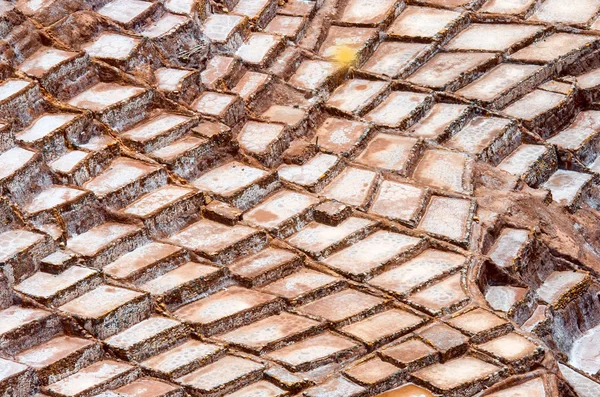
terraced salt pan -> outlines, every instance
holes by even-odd
[[[126,279],[132,277],[138,272],[143,271],[150,268],[158,262],[165,260],[171,256],[176,254],[181,251],[180,247],[170,245],[156,242],[152,242],[146,245],[142,245],[130,252],[123,255],[113,262],[103,267],[103,272],[112,277],[118,279]]]
[[[279,124],[248,121],[238,135],[238,140],[242,149],[244,149],[252,153],[259,154],[267,152],[272,145],[281,138],[284,131],[284,126]]]
[[[212,170],[203,175],[193,182],[194,186],[200,189],[226,196],[230,195],[256,182],[265,177],[268,173],[261,169],[253,167],[234,161]]]
[[[574,51],[585,47],[598,40],[597,36],[575,34],[563,33],[557,33],[538,41],[522,49],[511,55],[511,59],[518,61],[536,63],[550,62],[568,54]]]
[[[37,119],[29,126],[18,134],[17,136],[19,140],[27,142],[33,142],[46,136],[53,131],[63,126],[78,116],[74,114],[59,113],[57,114],[47,114],[43,115]]]
[[[224,109],[231,105],[235,101],[236,97],[232,95],[229,95],[216,92],[205,92],[194,102],[193,107],[196,111],[214,116],[220,116]]]
[[[44,236],[40,234],[31,232],[24,230],[10,230],[0,234],[0,263],[5,262],[11,258],[16,254],[23,251],[33,245],[44,240]]]
[[[64,186],[56,185],[57,186],[52,186],[34,197],[34,198],[29,204],[25,206],[25,210],[30,213],[35,213],[53,208],[77,199],[85,194],[85,191]]]
[[[588,89],[596,87],[600,84],[600,69],[594,69],[586,73],[580,75],[576,77],[576,81],[580,88],[584,89]]]
[[[247,279],[253,279],[271,271],[275,270],[292,262],[299,257],[290,251],[269,247],[253,255],[245,258],[229,266],[228,267],[234,275]]]
[[[447,27],[451,23],[456,20],[462,15],[458,12],[441,9],[412,6],[407,6],[390,27],[387,33],[393,36],[432,38]]]
[[[362,362],[346,370],[345,373],[353,379],[355,379],[363,383],[369,384],[384,380],[399,372],[399,368],[392,364],[377,357],[375,357]]]
[[[376,24],[383,21],[387,15],[393,12],[393,10],[396,5],[396,0],[350,0],[346,6],[339,20],[341,22],[352,24]]]
[[[301,30],[305,25],[306,22],[304,18],[295,16],[277,15],[273,19],[266,28],[265,32],[273,34],[277,34],[293,40],[295,39]]]
[[[30,15],[41,9],[45,6],[47,2],[44,0],[29,0],[20,4],[19,5],[19,9],[28,15]],[[3,6],[1,10],[0,11],[5,12],[5,7]],[[7,5],[6,9],[8,9]],[[9,4],[11,3],[6,3]]]
[[[256,93],[267,84],[271,77],[267,74],[249,71],[247,71],[236,85],[232,90],[234,92],[241,96],[245,101],[251,100],[253,95]]]
[[[311,397],[316,396],[339,397],[359,397],[365,393],[365,388],[347,380],[346,378],[340,375],[336,375],[329,378],[321,384],[312,387],[306,390],[306,395]]]
[[[262,288],[262,291],[282,296],[288,299],[295,299],[304,295],[328,286],[332,286],[339,283],[339,279],[330,275],[304,268],[297,272],[273,282]]]
[[[275,123],[280,123],[295,129],[302,127],[302,123],[308,122],[309,116],[308,112],[302,109],[292,106],[272,105],[261,115],[265,119]],[[335,119],[330,118],[325,122]]]
[[[77,107],[89,109],[93,111],[101,111],[112,105],[131,98],[142,93],[145,89],[138,87],[121,85],[114,83],[108,83],[100,82],[76,96],[67,102],[71,105]]]
[[[137,38],[123,35],[104,32],[97,37],[94,41],[83,46],[82,49],[86,51],[91,57],[121,59],[126,59],[141,41]]]
[[[571,124],[556,135],[547,141],[551,143],[563,148],[573,150],[577,149],[588,139],[592,136],[597,134],[600,129],[600,111],[588,110],[579,113]]]
[[[475,335],[495,329],[508,323],[506,320],[486,310],[479,308],[463,313],[453,318],[448,321],[451,325],[470,335]]]
[[[98,318],[143,295],[142,293],[118,287],[103,285],[61,306],[59,310],[72,314],[78,315],[84,318]]]
[[[168,396],[168,393],[177,393],[180,389],[176,386],[172,385],[168,383],[151,378],[141,378],[115,390],[115,392],[126,397],[154,397],[153,394],[160,396]]]
[[[529,239],[529,230],[520,229],[504,228],[488,254],[489,257],[498,265],[502,267],[510,267],[521,249]]]
[[[416,396],[421,397],[436,397],[429,391],[419,386],[409,383],[398,388],[382,393],[379,397],[412,397]]]
[[[299,126],[307,117],[307,112],[302,109],[291,106],[276,105],[272,105],[261,115],[266,119],[272,122],[284,124],[289,126],[293,128]]]
[[[521,64],[501,64],[485,74],[480,78],[459,90],[455,93],[469,99],[478,99],[484,101],[491,101],[502,94],[507,92],[523,81],[541,70],[541,66]]]
[[[53,363],[70,355],[72,352],[83,348],[92,346],[94,342],[86,339],[79,338],[63,335],[65,336],[59,336],[49,341],[22,352],[15,358],[22,363],[35,368],[43,368]]]
[[[334,117],[328,117],[317,130],[314,138],[319,140],[319,147],[332,152],[340,154],[346,154],[351,152],[359,142],[366,138],[370,128],[366,123]]]
[[[461,305],[469,300],[469,296],[465,292],[462,286],[462,275],[460,272],[446,278],[443,280],[431,286],[425,288],[415,293],[408,298],[410,302],[421,307],[427,312],[432,315],[438,315],[447,311],[451,310],[452,307]]]
[[[383,81],[372,81],[360,79],[354,79],[347,82],[336,90],[328,100],[327,105],[348,113],[358,113],[371,103],[380,95],[384,92],[388,84]]]
[[[193,0],[167,0],[165,3],[165,7],[172,12],[186,14],[191,14],[194,4]]]
[[[42,47],[26,59],[19,67],[20,70],[30,75],[40,78],[53,67],[77,55],[77,53],[73,52],[65,51],[49,47]]]
[[[465,105],[437,103],[431,109],[421,120],[410,128],[407,132],[412,136],[428,139],[436,139],[444,134],[445,134],[447,128],[456,120],[467,111],[468,107]]]
[[[471,209],[472,203],[470,200],[435,196],[432,197],[419,226],[422,230],[458,241],[463,241],[469,236],[471,225]]]
[[[319,51],[319,55],[325,58],[330,58],[334,57],[340,47],[348,47],[357,53],[361,52],[370,41],[375,40],[378,34],[377,29],[371,28],[364,28],[340,26],[333,25],[329,28],[329,32]]]
[[[307,195],[287,190],[284,190],[276,194],[246,213],[244,218],[252,223],[265,228],[275,228],[287,220],[306,211],[313,206],[318,203],[317,199]]]
[[[509,333],[509,334],[498,337],[478,346],[478,348],[493,355],[498,356],[507,361],[515,361],[531,355],[537,350],[537,345],[521,335],[514,332]]]
[[[418,316],[403,310],[397,309],[390,310],[376,314],[363,320],[346,326],[342,328],[342,332],[349,334],[363,342],[372,343],[387,337],[397,334],[403,334],[423,323],[424,319]]]
[[[106,149],[110,146],[116,144],[116,140],[111,137],[111,136],[107,134],[92,136],[87,143],[81,143],[77,146],[82,149],[94,152],[99,151]]]
[[[539,89],[545,90],[551,92],[559,93],[564,95],[568,95],[572,93],[574,89],[573,82],[569,83],[559,81],[555,80],[550,80],[538,86]]]
[[[469,383],[478,381],[479,379],[483,379],[501,370],[502,368],[473,357],[465,356],[447,362],[443,364],[434,364],[416,372],[413,375],[434,385],[442,390],[450,390]]]
[[[498,139],[502,139],[502,137],[507,135],[507,129],[515,128],[514,124],[511,120],[494,117],[477,117],[472,120],[461,130],[448,140],[447,145],[448,146],[473,155],[480,155]]]
[[[474,23],[460,33],[446,45],[446,49],[453,50],[470,50],[493,51],[504,51],[525,40],[531,38],[543,30],[543,26],[538,25],[500,24],[486,24]]]
[[[296,70],[296,71],[289,80],[289,83],[295,86],[308,90],[314,90],[319,88],[332,76],[339,70],[339,66],[332,62],[320,60],[311,60],[309,59],[302,62]]]
[[[600,362],[598,362],[597,358],[600,354],[600,343],[598,343],[600,339],[600,326],[597,326],[588,330],[578,339],[574,342],[570,352],[569,353],[569,363],[575,367],[593,376],[600,370]]]
[[[77,150],[73,150],[68,152],[56,160],[49,164],[52,169],[56,171],[64,173],[68,173],[72,172],[74,168],[90,155],[88,152],[81,151]]]
[[[510,387],[504,390],[489,394],[489,397],[543,397],[547,396],[546,389],[543,382],[542,378],[538,377],[515,386]]]
[[[338,336],[330,332],[326,332],[321,334],[282,348],[268,354],[269,357],[278,361],[284,362],[292,366],[298,366],[320,360],[332,355],[338,354],[345,350],[355,348],[355,344],[349,340]]]
[[[116,223],[104,223],[84,233],[74,236],[67,241],[67,245],[69,249],[81,255],[88,256],[92,256],[96,254],[104,247],[111,242],[124,237],[138,230],[136,226],[132,225]]]
[[[97,11],[99,14],[121,23],[129,23],[152,6],[151,2],[135,0],[113,0]]]
[[[401,294],[407,293],[430,280],[438,278],[443,275],[460,268],[465,264],[465,258],[457,254],[430,249],[428,249],[414,258],[395,268],[383,273],[369,281],[370,284]]]
[[[135,141],[147,141],[164,133],[169,130],[185,124],[192,119],[189,117],[172,113],[163,113],[126,131],[122,136]]]
[[[566,170],[558,170],[541,186],[548,189],[552,192],[553,201],[557,202],[562,205],[569,206],[574,204],[578,196],[587,184],[592,180],[593,176],[589,174]]]
[[[29,295],[44,298],[48,298],[80,281],[97,273],[96,271],[80,266],[71,266],[61,273],[57,275],[41,272],[37,272],[14,287],[16,289]]]
[[[322,195],[349,205],[360,207],[366,204],[373,189],[377,176],[373,171],[352,167],[348,167],[341,172],[339,176],[335,179],[323,190]]]
[[[547,277],[543,284],[537,289],[537,294],[540,299],[545,302],[556,306],[560,306],[561,301],[564,297],[573,299],[568,295],[579,287],[589,281],[589,276],[587,273],[580,271],[554,271],[551,275]]]
[[[121,376],[134,369],[135,367],[125,363],[109,360],[105,360],[93,364],[68,377],[49,386],[47,389],[53,393],[69,396],[77,396],[89,389],[115,378]]]
[[[600,7],[600,3],[596,0],[582,0],[575,2],[566,2],[559,0],[547,0],[537,8],[537,9],[530,19],[533,21],[540,21],[554,23],[577,24],[586,24],[591,18],[595,16]]]
[[[2,381],[27,370],[28,368],[27,366],[19,363],[0,358],[0,381]]]
[[[204,24],[204,33],[212,42],[226,42],[232,33],[244,20],[242,16],[230,14],[211,14],[206,20]]]
[[[148,339],[149,339],[158,334],[173,328],[180,324],[178,321],[165,317],[153,316],[129,328],[122,332],[112,336],[105,341],[110,346],[115,346],[123,349],[127,349],[132,347],[136,344]]]
[[[382,181],[380,187],[371,207],[370,212],[397,220],[403,221],[409,223],[414,223],[419,216],[424,205],[426,194],[424,189],[408,184],[390,181]]]
[[[179,26],[185,23],[190,20],[188,18],[183,16],[170,14],[165,14],[162,18],[150,25],[146,27],[146,29],[141,32],[142,35],[147,37],[154,38],[161,36],[165,34]]]
[[[497,167],[502,170],[510,173],[516,176],[520,176],[527,172],[541,157],[547,150],[545,146],[539,145],[523,144],[501,162]]]
[[[389,134],[379,133],[371,140],[365,150],[356,158],[356,162],[370,167],[374,167],[404,175],[407,173],[409,163],[412,158],[418,143],[416,138],[398,136]]]
[[[151,155],[156,158],[167,163],[176,163],[179,157],[191,154],[194,155],[191,151],[198,148],[202,153],[206,153],[202,150],[206,149],[207,140],[189,135],[166,146],[151,152]]]
[[[197,138],[197,137],[189,135],[166,146],[151,152],[152,156],[168,163],[175,162],[181,156],[185,156],[187,153],[195,148],[199,148],[206,144],[208,140],[201,138]]]
[[[469,72],[479,67],[496,59],[496,54],[492,53],[471,53],[454,52],[450,53],[439,53],[421,67],[406,80],[415,84],[438,89],[443,89],[449,84],[455,81],[464,75],[468,75]]]
[[[197,279],[201,279],[217,272],[219,268],[193,262],[187,262],[179,267],[158,277],[155,279],[149,281],[141,286],[142,289],[156,295],[160,295],[166,293],[183,284]]]
[[[526,120],[531,120],[537,116],[542,114],[560,105],[568,97],[558,93],[541,90],[534,90],[534,91],[526,95],[503,110],[503,113],[516,118],[520,118]]]
[[[285,312],[277,315],[268,317],[267,318],[239,328],[219,336],[218,338],[226,342],[238,345],[247,346],[255,349],[259,349],[267,345],[290,337],[291,336],[305,332],[318,326],[319,322],[308,318]]]
[[[313,222],[297,233],[287,239],[290,244],[304,251],[318,255],[322,254],[326,250],[335,244],[344,240],[356,233],[374,225],[374,222],[361,218],[351,217],[336,226],[331,226],[324,224]]]
[[[571,385],[578,395],[584,397],[594,397],[600,394],[600,384],[580,374],[567,366],[563,364],[559,363],[559,367],[562,374],[570,385]]]
[[[157,81],[157,89],[171,92],[169,91],[174,91],[178,90],[179,86],[183,79],[193,73],[193,71],[184,69],[168,68],[158,68],[154,73],[155,77]]]
[[[16,146],[11,149],[5,152],[0,155],[0,180],[8,177],[14,174],[18,170],[25,166],[29,161],[33,159],[36,153]]]
[[[48,311],[39,309],[16,306],[12,306],[0,311],[0,335],[2,335],[17,329],[25,324],[43,319],[53,314]],[[0,365],[0,374],[2,371]]]
[[[207,220],[201,220],[183,230],[169,238],[170,243],[181,245],[189,249],[197,250],[206,253],[211,253],[222,250],[236,243],[248,238],[257,232],[257,230],[243,225],[236,225],[232,227],[225,226],[225,225]]]
[[[158,170],[158,166],[145,163],[137,160],[122,157],[113,161],[108,169],[84,185],[85,188],[90,190],[98,196],[103,196],[138,180],[143,177],[148,175]]]
[[[250,385],[244,387],[235,392],[230,394],[229,397],[246,397],[250,396],[265,397],[281,397],[285,396],[287,392],[267,381],[262,380],[257,382]]]
[[[528,291],[526,288],[507,286],[490,286],[485,293],[485,297],[491,308],[498,311],[503,311],[508,313],[510,311],[514,304],[524,299]]]
[[[427,186],[450,190],[461,193],[469,193],[469,181],[465,180],[467,175],[467,156],[462,153],[432,149],[426,151],[422,156],[421,160],[416,167],[414,173],[414,178],[418,181]]]
[[[360,316],[371,311],[381,307],[385,303],[385,299],[352,289],[345,289],[306,304],[297,308],[298,312],[318,318],[325,319],[335,323],[346,323],[356,316]]]
[[[521,14],[529,10],[536,0],[488,0],[480,9],[481,12],[484,12],[500,14]]]
[[[400,75],[407,69],[409,69],[411,63],[431,50],[430,46],[426,44],[414,43],[409,43],[393,41],[385,41],[378,46],[374,53],[365,64],[362,68],[363,71],[392,77],[396,77]]]
[[[228,317],[248,311],[256,307],[275,301],[276,297],[272,295],[235,286],[208,296],[180,308],[174,312],[175,316],[187,322],[194,323],[208,324]]]
[[[357,275],[368,272],[381,266],[389,263],[407,251],[419,244],[421,239],[401,234],[380,230],[371,235],[332,255],[323,261],[325,264],[348,273]]]
[[[248,18],[253,19],[258,18],[260,15],[271,2],[268,0],[240,0],[236,6],[233,11],[238,14],[247,16]]]
[[[205,391],[214,390],[246,377],[252,377],[252,374],[259,374],[264,367],[262,364],[251,360],[229,355],[217,361],[202,367],[189,374],[177,379],[177,382],[189,388]]]
[[[142,216],[146,216],[155,212],[169,204],[193,192],[194,190],[174,185],[166,185],[159,188],[144,196],[127,207],[123,212],[127,214]]]
[[[32,83],[25,80],[9,79],[0,84],[0,102],[6,99],[19,92]]]
[[[163,374],[171,374],[183,368],[190,366],[196,362],[201,362],[206,359],[213,356],[222,349],[220,346],[203,343],[197,340],[192,339],[172,349],[150,358],[140,364],[141,366]]]
[[[295,165],[283,166],[279,168],[278,173],[281,179],[285,180],[304,186],[308,186],[313,185],[323,178],[337,164],[339,160],[336,156],[320,153],[304,164],[300,166]]]
[[[430,97],[425,94],[406,92],[393,91],[376,107],[365,116],[365,120],[373,122],[379,125],[394,127],[399,126],[401,122],[408,118],[418,109],[426,106],[426,102]]]
[[[236,55],[240,57],[244,62],[252,64],[260,64],[267,56],[281,41],[281,37],[274,35],[263,33],[252,33],[248,40],[240,46],[236,52]]]

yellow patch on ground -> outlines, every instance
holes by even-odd
[[[348,66],[352,64],[356,59],[357,54],[356,50],[348,46],[338,46],[335,50],[333,58],[334,58],[335,62],[343,66]]]

